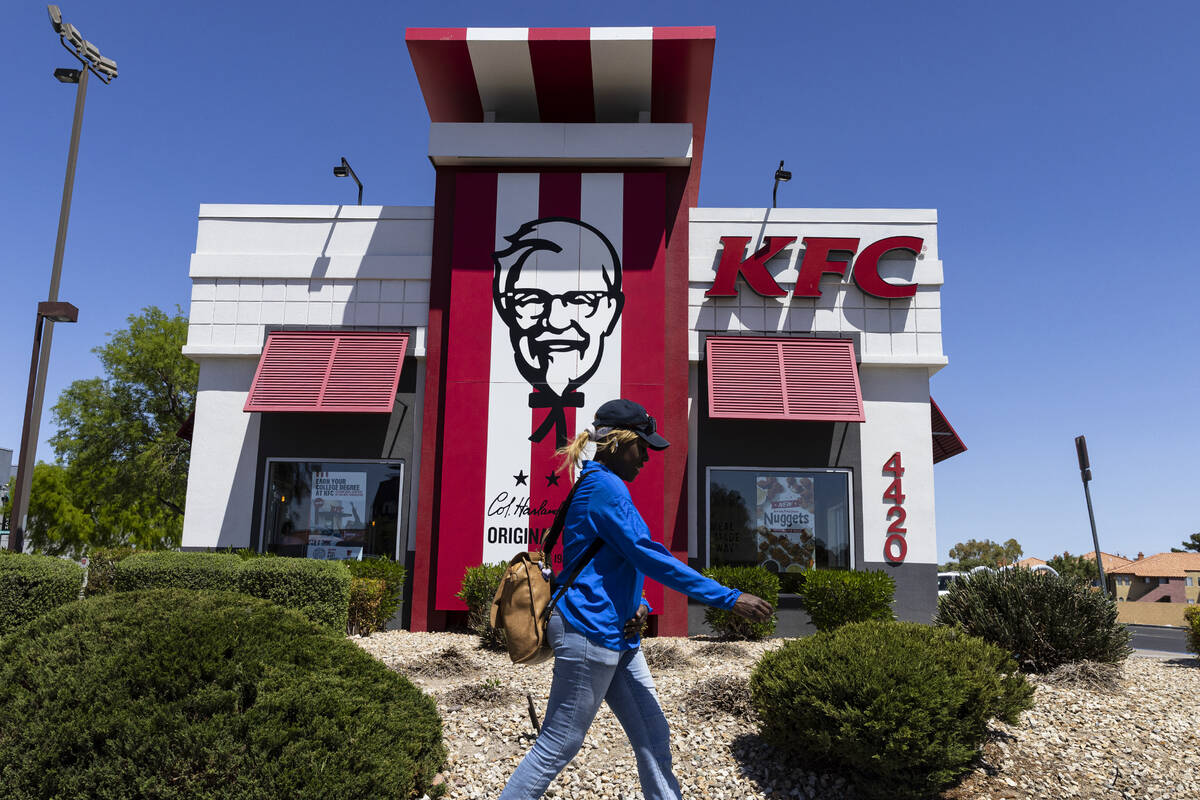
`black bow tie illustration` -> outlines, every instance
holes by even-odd
[[[576,391],[569,391],[560,396],[548,391],[534,391],[528,397],[530,409],[547,408],[549,411],[542,423],[528,439],[532,442],[541,442],[553,427],[555,433],[556,449],[567,445],[567,432],[565,411],[566,407],[581,408],[584,403],[584,394]]]

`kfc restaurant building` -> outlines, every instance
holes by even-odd
[[[715,33],[712,28],[410,29],[405,37],[431,120],[428,157],[437,176],[430,207],[203,205],[190,270],[193,288],[187,355],[201,365],[183,543],[186,548],[244,547],[309,558],[353,558],[381,554],[407,561],[410,578],[404,616],[414,631],[453,625],[465,607],[456,597],[465,568],[535,548],[571,483],[552,453],[607,400],[622,395],[646,405],[673,446],[652,458],[630,490],[652,531],[677,557],[692,564],[761,564],[784,575],[812,568],[888,570],[896,578],[898,616],[928,620],[937,602],[933,464],[965,449],[929,396],[929,377],[943,366],[936,212],[927,210],[697,208]],[[648,581],[659,633],[678,635],[701,630],[702,609]],[[807,618],[782,603],[782,632]]]

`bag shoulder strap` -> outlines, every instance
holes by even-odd
[[[591,560],[603,545],[603,540],[597,537],[573,566],[567,578],[559,583],[553,596],[540,616],[543,620],[547,619],[559,600],[563,597],[583,569]],[[557,511],[551,530],[543,540],[545,557],[548,561],[550,551],[556,543],[565,523],[566,512],[574,496],[576,491],[591,474],[590,472],[581,476]]]
[[[550,552],[557,543],[565,524],[566,515],[577,491],[587,478],[593,473],[589,471],[581,476],[575,483],[567,496],[557,509],[550,530],[544,538],[542,551],[548,560]]]

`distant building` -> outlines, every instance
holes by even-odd
[[[1160,603],[1181,603],[1194,604],[1200,601],[1200,553],[1187,552],[1177,553],[1170,552],[1144,557],[1139,553],[1138,558],[1125,564],[1106,569],[1109,587],[1119,602]]]
[[[1027,557],[1016,562],[1016,566],[1022,568],[1031,569],[1036,566],[1046,565],[1047,561],[1034,557]]]
[[[1133,563],[1131,560],[1122,556],[1108,553],[1101,551],[1101,561],[1103,569],[1106,574],[1117,568]],[[1084,559],[1091,560],[1095,560],[1095,553],[1091,551],[1080,554]]]

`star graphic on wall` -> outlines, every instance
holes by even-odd
[[[521,469],[517,474],[513,476],[515,480],[515,485],[527,485],[527,480],[528,476]]]
[[[546,477],[547,482],[547,486],[557,486],[559,477],[558,475],[553,472]]]

